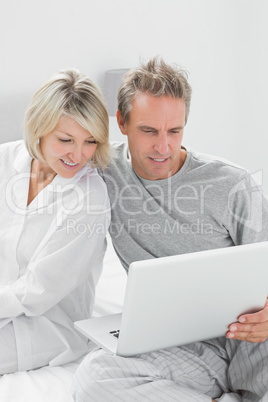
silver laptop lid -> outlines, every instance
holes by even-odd
[[[225,335],[228,325],[236,321],[238,316],[243,313],[260,310],[264,305],[267,296],[268,272],[267,266],[268,256],[268,242],[219,249],[135,262],[130,266],[117,353],[122,356],[128,356],[176,345],[186,344],[191,342]]]

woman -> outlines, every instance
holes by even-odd
[[[0,374],[32,369],[46,365],[58,365],[76,359],[88,351],[87,341],[74,330],[73,322],[91,316],[95,287],[101,273],[103,256],[106,248],[105,237],[110,219],[109,203],[105,184],[97,173],[96,167],[104,167],[109,161],[108,115],[98,88],[85,76],[74,70],[67,70],[58,73],[36,92],[25,117],[25,140],[0,145],[1,196],[0,201],[1,224],[0,229]]]

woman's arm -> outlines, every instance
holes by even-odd
[[[79,285],[90,274],[93,286],[95,286],[100,274],[101,268],[101,263],[106,247],[105,238],[110,220],[110,211],[108,205],[103,205],[103,210],[96,213],[81,211],[75,215],[71,214],[65,217],[59,229],[51,228],[51,236],[47,236],[47,239],[44,245],[37,254],[29,263],[24,275],[17,279],[14,283],[0,288],[0,319],[14,318],[22,314],[29,316],[36,316],[42,314],[55,305]],[[107,194],[103,194],[104,198],[108,199]]]

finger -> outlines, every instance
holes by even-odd
[[[229,329],[230,332],[239,332],[244,333],[242,332],[249,333],[264,333],[266,332],[268,337],[268,322],[266,321],[267,322],[256,324],[246,324],[234,323],[230,325],[228,329]]]
[[[226,338],[231,339],[241,340],[244,341],[257,343],[264,342],[267,338],[267,330],[266,332],[250,333],[252,332],[245,333],[247,332],[232,332],[228,331],[226,335]]]
[[[233,340],[231,339],[238,340],[253,343],[261,343],[265,342],[267,338],[265,337],[254,338],[248,337],[243,336],[245,335],[238,336],[238,334],[235,335],[235,337],[232,337],[227,334],[226,337],[231,340]],[[231,335],[233,336],[233,334]]]
[[[265,308],[256,313],[241,315],[238,319],[239,322],[242,323],[251,323],[249,324],[259,323],[263,322],[268,321],[268,307],[265,307]]]
[[[265,304],[265,307],[268,307],[268,296],[267,296]]]

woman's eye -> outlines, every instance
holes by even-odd
[[[70,139],[67,139],[59,138],[59,141],[63,143],[70,143],[74,140]],[[97,141],[95,140],[89,140],[85,142],[88,144],[97,144]]]
[[[64,143],[67,143],[71,141],[70,139],[61,139],[61,138],[58,140]]]

